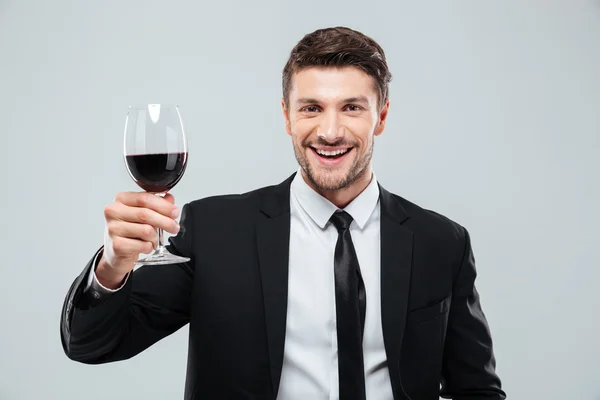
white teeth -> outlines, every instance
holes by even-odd
[[[317,149],[316,148],[316,152],[320,155],[329,156],[333,156],[342,154],[346,153],[349,149],[343,149],[332,151],[328,151]]]

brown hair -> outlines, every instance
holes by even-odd
[[[378,94],[378,108],[382,107],[388,99],[389,83],[392,77],[388,68],[384,52],[380,45],[372,39],[362,33],[346,27],[335,27],[317,30],[304,36],[291,51],[289,58],[283,70],[282,83],[284,100],[287,108],[293,75],[303,69],[310,67],[330,67],[337,68],[350,66],[359,68],[375,80]]]

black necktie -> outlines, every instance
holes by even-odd
[[[335,248],[334,263],[336,310],[338,350],[339,392],[339,400],[365,399],[365,390],[363,356],[362,342],[364,327],[366,304],[366,299],[364,283],[361,275],[358,261],[349,230],[352,218],[347,212],[341,211],[333,214],[330,220],[338,230],[338,240]]]

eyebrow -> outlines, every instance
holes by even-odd
[[[353,97],[347,98],[342,100],[343,103],[358,103],[369,104],[369,99],[365,96],[355,96],[357,97]],[[297,104],[316,104],[320,103],[320,101],[314,98],[301,98],[296,101]]]

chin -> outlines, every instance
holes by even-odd
[[[350,178],[348,168],[337,169],[330,169],[320,166],[313,166],[311,165],[307,172],[308,178],[319,190],[326,191],[340,190],[350,185],[352,182]]]
[[[364,169],[358,161],[355,154],[350,155],[351,157],[341,164],[336,166],[329,166],[323,165],[313,158],[312,150],[308,150],[305,152],[300,151],[300,149],[295,147],[294,149],[296,156],[298,162],[304,172],[305,176],[314,188],[321,192],[342,190],[350,186],[364,173]]]

